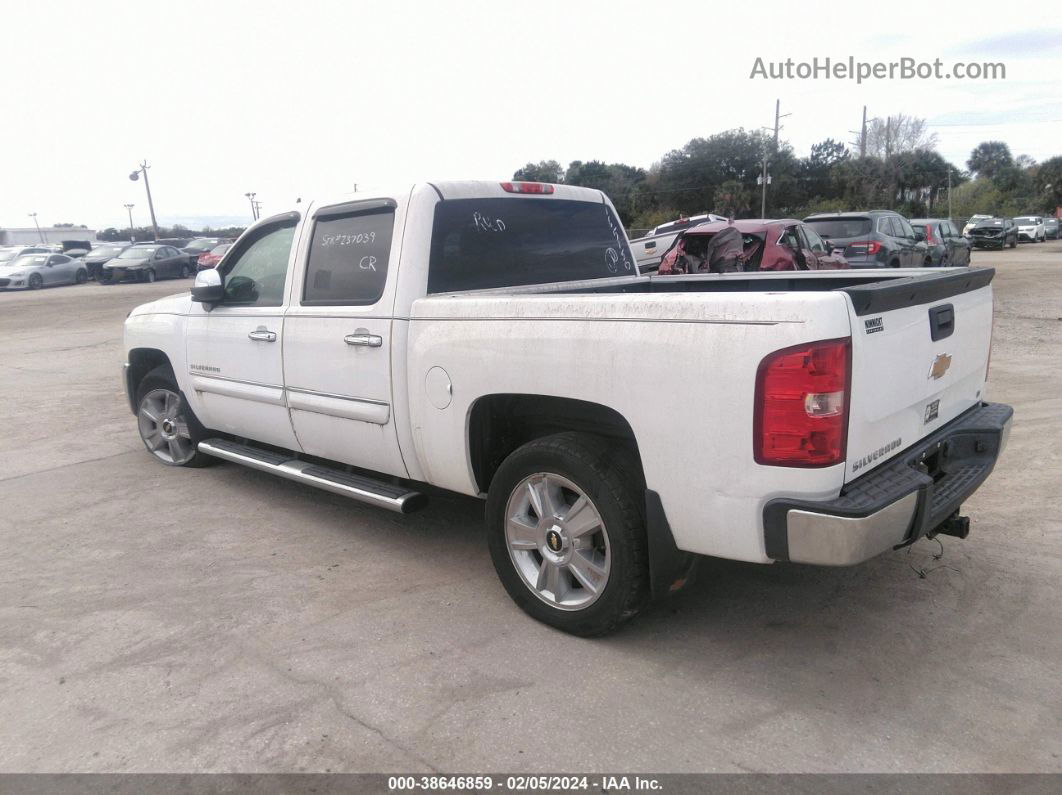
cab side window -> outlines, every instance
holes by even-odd
[[[302,305],[332,305],[365,306],[374,304],[382,297],[386,281],[396,209],[389,202],[384,205],[366,208],[364,204],[345,208],[330,208],[316,217],[312,236],[303,289]]]
[[[244,306],[282,306],[284,297],[284,290],[290,254],[293,243],[296,220],[286,220],[281,223],[256,230],[253,236],[241,242],[241,247],[226,261],[224,275],[224,297],[221,304]]]

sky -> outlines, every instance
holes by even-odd
[[[441,179],[506,179],[526,161],[596,159],[648,167],[689,140],[734,127],[772,126],[776,99],[784,115],[782,135],[801,157],[823,138],[854,141],[865,103],[870,118],[902,113],[928,118],[942,154],[961,168],[977,142],[1004,139],[1015,153],[1041,160],[1062,153],[1062,29],[1043,5],[1004,12],[997,2],[893,3],[875,8],[829,3],[598,2],[594,0],[379,2],[184,0],[167,2],[4,0],[4,58],[0,73],[0,227],[32,227],[31,211],[44,226],[66,221],[96,228],[125,225],[128,202],[138,225],[149,222],[143,184],[127,177],[146,158],[159,222],[208,217],[250,220],[247,191],[255,191],[265,214],[284,211],[295,201],[379,185]],[[815,58],[885,62],[900,59],[1003,62],[1006,80],[767,80],[750,77],[755,63]]]

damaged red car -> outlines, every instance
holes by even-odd
[[[850,266],[846,259],[807,225],[795,219],[768,220],[748,219],[729,222],[713,222],[701,224],[682,232],[662,258],[658,270],[659,275],[686,273],[846,269]]]

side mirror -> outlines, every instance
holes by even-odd
[[[834,247],[833,243],[828,240],[824,240],[825,249],[827,254],[830,255],[834,252],[835,247]]]
[[[224,289],[221,275],[213,269],[198,272],[190,290],[192,301],[203,303],[217,303],[224,297]]]

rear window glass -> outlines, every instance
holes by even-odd
[[[867,235],[872,229],[870,218],[832,218],[828,219],[809,219],[804,222],[812,226],[819,235],[825,238],[846,238]]]
[[[428,292],[432,293],[536,284],[637,274],[623,228],[606,204],[594,202],[552,199],[509,198],[505,199],[460,199],[443,201],[436,205],[429,268]]]
[[[309,256],[302,304],[366,305],[375,303],[382,295],[386,279],[394,222],[394,208],[386,208],[378,210],[355,212],[329,216],[316,220]]]

